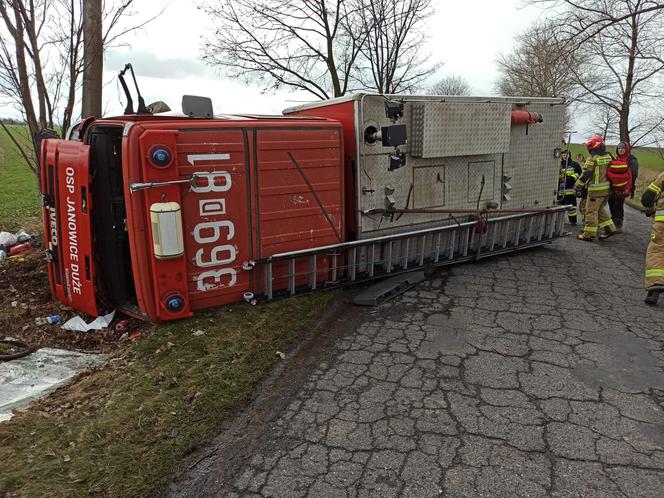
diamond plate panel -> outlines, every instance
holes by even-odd
[[[413,199],[412,206],[416,208],[439,207],[445,206],[445,192],[446,188],[445,181],[445,165],[439,166],[422,166],[413,168],[413,190],[412,195]]]
[[[414,158],[409,155],[407,166],[391,172],[387,171],[387,165],[384,156],[364,156],[358,177],[360,181],[360,193],[359,206],[361,211],[386,208],[385,188],[394,189],[392,196],[398,209],[407,207],[414,208],[440,207],[451,208],[476,208],[482,174],[485,174],[485,187],[482,197],[482,202],[489,201],[499,202],[500,193],[498,188],[501,172],[502,154],[490,155],[470,156],[430,159]],[[401,232],[404,228],[416,226],[420,227],[437,226],[455,222],[449,215],[430,213],[397,214],[392,218],[383,218],[379,215],[370,216],[362,215],[360,222],[360,238],[365,238]],[[443,192],[436,188],[440,183],[437,173],[441,173]],[[456,220],[463,221],[464,217],[457,216]],[[443,204],[438,204],[442,197]],[[413,191],[410,196],[411,184]]]
[[[424,129],[425,105],[422,103],[414,103],[411,107],[411,116],[410,143],[411,155],[422,158],[424,145]]]
[[[545,122],[527,126],[516,126],[512,128],[509,153],[505,154],[505,174],[512,177],[510,183],[512,187],[511,200],[502,202],[503,207],[549,207],[555,204],[559,167],[559,159],[554,157],[554,149],[560,146],[561,133],[565,125],[565,107],[561,105],[538,104],[527,106],[529,111],[542,113]]]
[[[496,162],[495,161],[473,161],[468,163],[467,178],[467,202],[473,202],[477,205],[477,201],[489,201],[494,199],[496,175]]]
[[[542,101],[523,99],[504,99],[497,103],[489,104],[480,100],[461,102],[451,99],[447,102],[414,96],[404,96],[404,116],[398,123],[408,125],[408,145],[399,148],[407,154],[407,166],[391,172],[387,171],[389,148],[379,145],[369,146],[360,141],[358,168],[358,209],[363,210],[386,207],[385,188],[394,189],[395,208],[418,207],[474,208],[477,203],[481,174],[485,174],[485,188],[480,202],[494,201],[505,207],[547,207],[555,204],[555,191],[557,187],[558,161],[553,155],[553,149],[559,145],[561,132],[564,127],[564,106]],[[440,120],[439,130],[425,135],[426,116],[434,112],[427,109],[442,109],[446,106],[456,107],[457,111],[469,115],[479,114],[479,121],[494,122],[502,121],[507,134],[507,146],[504,134],[499,133],[493,139],[488,133],[483,139],[490,144],[475,143],[475,148],[468,146],[466,155],[456,156],[436,143],[450,124]],[[456,223],[450,216],[438,214],[407,214],[390,218],[360,215],[359,226],[359,239],[404,232],[402,231]],[[368,96],[361,102],[359,119],[361,135],[366,125],[370,124],[379,128],[392,123],[385,116],[383,96]],[[543,114],[544,122],[528,126],[510,127],[510,112],[513,105],[525,102],[525,109]],[[441,206],[439,194],[425,191],[425,184],[437,181],[436,168],[444,168],[444,197]],[[512,201],[501,202],[502,173],[512,177]],[[469,163],[484,163],[488,161],[494,165],[493,174],[487,176],[487,172],[475,174],[469,170]],[[466,143],[475,131],[460,128],[451,130],[458,135],[456,140]],[[426,149],[431,150],[441,147],[440,157],[422,157]],[[501,115],[492,117],[485,112],[491,105]],[[484,154],[485,147],[492,146],[501,150],[497,153]],[[464,217],[457,216],[455,220],[464,221]],[[498,145],[490,145],[494,139]],[[407,195],[412,188],[411,199]]]
[[[422,144],[418,150],[412,149],[410,153],[426,158],[488,154],[508,152],[510,143],[510,131],[511,105],[502,103],[468,103],[446,102],[429,102],[420,105],[424,107],[424,117],[415,119],[415,109],[413,109],[411,136],[421,137]]]

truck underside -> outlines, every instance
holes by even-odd
[[[126,217],[122,162],[122,126],[93,126],[89,132],[89,143],[91,147],[90,168],[92,197],[94,203],[91,209],[92,219],[94,258],[97,271],[96,283],[101,304],[113,308],[120,308],[130,311],[136,307],[136,295],[133,277]]]

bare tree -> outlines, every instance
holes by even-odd
[[[23,151],[25,157],[31,157],[27,165],[37,173],[34,158],[38,156],[39,132],[45,129],[59,129],[64,136],[73,119],[77,98],[80,94],[80,78],[85,67],[83,56],[82,0],[0,0],[0,91],[0,95],[14,104],[23,115],[29,129],[33,147],[31,151]],[[137,22],[132,8],[134,0],[105,0],[102,16],[103,29],[102,46],[108,46],[116,42],[125,34],[144,25],[155,17]],[[132,16],[131,24],[125,21]]]
[[[664,2],[653,0],[604,0],[600,1],[576,0],[525,0],[526,4],[546,6],[554,12],[563,12],[562,16],[556,15],[555,17],[563,22],[559,25],[560,29],[568,43],[568,50],[574,51],[609,27],[622,23],[635,15],[648,14],[664,10]],[[580,17],[576,17],[580,13],[584,14]]]
[[[661,88],[664,83],[664,3],[650,0],[604,0],[599,2],[592,0],[536,0],[532,2],[566,8],[555,17],[566,40],[565,50],[576,53],[580,64],[571,68],[578,85],[577,101],[590,110],[601,107],[606,109],[598,114],[604,116],[606,111],[614,114],[617,128],[614,132],[620,139],[629,141],[634,145],[644,145],[653,141],[653,135],[664,122]]]
[[[471,94],[471,87],[467,80],[463,76],[451,74],[444,77],[434,84],[430,89],[430,93],[437,95],[456,95],[467,96]]]
[[[423,51],[427,37],[424,29],[426,20],[433,14],[432,0],[359,0],[357,8],[362,14],[363,23],[360,32],[367,34],[365,43],[361,47],[361,56],[358,66],[357,77],[361,87],[375,90],[380,93],[392,94],[401,92],[410,93],[420,88],[425,81],[441,64],[428,62],[430,55]]]
[[[203,6],[215,24],[216,32],[204,42],[203,59],[210,65],[220,69],[229,76],[259,83],[265,92],[285,88],[304,90],[322,100],[343,95],[355,85],[376,90],[383,93],[410,90],[416,87],[429,72],[421,68],[422,61],[415,48],[424,35],[419,30],[423,15],[430,11],[430,0],[294,0],[285,2],[281,0],[220,0]]]
[[[499,56],[497,63],[500,73],[495,89],[502,95],[523,95],[545,97],[570,97],[576,85],[576,81],[572,72],[573,67],[577,65],[576,53],[564,50],[565,40],[558,35],[560,31],[554,21],[536,22],[523,33],[517,37],[515,49],[511,54]]]
[[[648,137],[664,120],[663,116],[652,116],[650,111],[655,101],[660,99],[657,88],[664,83],[662,72],[664,68],[664,10],[657,10],[643,14],[636,14],[620,22],[610,25],[580,47],[579,52],[584,62],[574,73],[582,90],[578,100],[590,106],[602,106],[615,113],[618,123],[618,134],[620,139],[629,141],[635,145],[647,141]],[[635,10],[640,7],[638,0],[627,7]],[[615,0],[617,10],[630,2],[619,2]]]
[[[323,99],[342,95],[348,90],[354,65],[364,41],[361,34],[352,33],[350,27],[358,25],[357,11],[353,5],[343,0],[289,0],[267,0],[260,2],[253,0],[223,0],[203,6],[216,25],[215,35],[206,40],[203,52],[203,60],[212,66],[221,68],[230,76],[259,82],[266,91],[279,89],[283,87],[303,90]]]

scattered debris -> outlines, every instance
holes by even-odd
[[[199,330],[194,331],[192,335],[197,337],[205,335],[205,331],[199,329]]]
[[[127,329],[128,325],[128,321],[126,320],[120,320],[115,326],[115,330],[118,331],[124,331]]]
[[[98,317],[88,325],[79,315],[75,316],[62,325],[62,329],[66,330],[86,332],[92,330],[99,330],[107,328],[112,321],[115,314],[115,310],[106,315]]]
[[[6,260],[8,256],[16,255],[25,252],[38,245],[39,241],[34,237],[28,234],[23,230],[21,230],[15,234],[8,232],[0,232],[0,261]]]
[[[142,336],[141,332],[136,332],[128,337],[128,340],[133,341],[137,340],[138,339]]]
[[[60,323],[61,319],[62,318],[58,315],[50,315],[52,316],[43,317],[39,317],[35,318],[35,325],[39,326],[56,324]]]
[[[282,360],[286,358],[286,356],[283,352],[279,351],[278,352],[277,350],[276,355],[279,356]]]

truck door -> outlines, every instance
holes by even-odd
[[[249,273],[242,268],[251,258],[250,198],[247,194],[248,167],[246,154],[247,146],[246,138],[242,130],[221,128],[212,130],[181,129],[177,141],[180,177],[198,176],[194,186],[186,186],[183,193],[183,223],[189,285],[190,307],[195,309],[237,301],[250,288]]]

